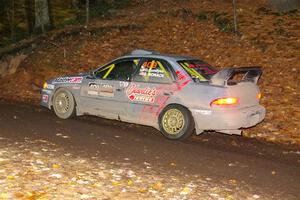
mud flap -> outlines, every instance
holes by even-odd
[[[231,135],[242,135],[242,130],[219,130],[216,132],[218,132]]]
[[[196,135],[200,135],[200,134],[204,133],[204,130],[198,129],[196,127]]]

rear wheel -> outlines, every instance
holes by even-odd
[[[186,138],[190,137],[193,133],[195,128],[195,124],[192,116],[189,110],[182,106],[178,105],[169,105],[164,109],[159,118],[159,123],[160,129],[164,136],[170,139],[177,140],[185,139]]]
[[[73,96],[72,93],[65,89],[61,88],[62,89],[59,89],[55,92],[53,100],[53,108],[55,113],[59,118],[66,119],[71,117],[75,115],[75,101]]]

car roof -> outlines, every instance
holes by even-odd
[[[125,55],[119,58],[130,58],[134,57],[134,58],[138,57],[145,58],[155,58],[169,60],[177,61],[180,60],[193,60],[198,59],[193,57],[187,56],[175,55],[165,54],[161,54],[158,52],[152,50],[136,49],[129,54]]]

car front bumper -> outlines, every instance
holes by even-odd
[[[40,105],[44,107],[48,107],[46,108],[51,109],[51,101],[53,93],[53,90],[43,89],[41,91],[41,98]]]
[[[246,128],[254,126],[262,121],[265,117],[265,112],[266,112],[264,107],[260,105],[240,109],[218,110],[193,109],[191,109],[195,121],[196,129],[197,133],[201,133],[205,130],[214,130],[220,132],[229,133],[231,132],[227,130],[236,130],[240,128]]]

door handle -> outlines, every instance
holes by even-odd
[[[163,95],[168,96],[172,95],[174,93],[170,92],[164,92]]]

